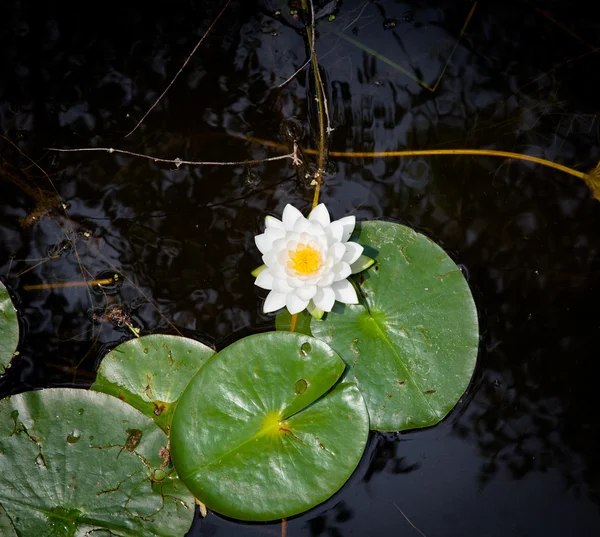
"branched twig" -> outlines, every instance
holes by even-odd
[[[178,158],[174,159],[165,159],[143,154],[112,148],[47,148],[48,151],[67,152],[100,151],[111,153],[117,153],[146,159],[158,162],[174,164],[178,168],[182,165],[205,165],[226,166],[249,165],[257,164],[261,163],[286,159],[291,159],[294,165],[300,165],[301,161],[298,156],[298,149],[297,144],[294,144],[294,149],[292,153],[268,158],[242,161],[228,162],[192,161],[183,160]]]
[[[167,87],[154,103],[143,116],[135,126],[125,137],[126,138],[130,136],[138,128],[148,115],[161,100],[187,65],[194,54],[208,35],[228,6],[232,0],[226,0],[228,1],[196,45],[179,70],[173,78]]]

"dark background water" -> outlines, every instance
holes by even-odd
[[[21,321],[20,353],[0,383],[0,396],[40,387],[89,384],[102,354],[133,335],[125,326],[92,320],[108,307],[122,310],[143,333],[179,332],[220,348],[248,334],[273,329],[273,318],[260,313],[263,296],[248,273],[261,262],[253,242],[266,214],[279,214],[287,202],[308,210],[313,194],[304,173],[283,160],[250,167],[178,167],[109,153],[51,153],[46,147],[114,147],[171,159],[234,161],[272,156],[286,152],[248,141],[248,135],[279,142],[283,122],[296,117],[308,133],[302,145],[314,147],[316,116],[312,84],[305,71],[283,88],[277,88],[306,58],[305,31],[284,2],[234,0],[176,83],[135,134],[123,138],[169,83],[225,2],[174,1],[154,7],[142,2],[33,2],[6,0],[0,7],[0,132],[49,174],[67,213],[58,208],[49,180],[8,142],[0,138],[0,275],[14,298]],[[427,536],[600,536],[600,435],[598,385],[600,206],[581,180],[546,167],[488,157],[443,157],[331,160],[321,196],[335,219],[352,212],[358,219],[389,218],[425,232],[465,268],[479,309],[482,344],[472,385],[453,413],[435,428],[402,434],[374,434],[360,466],[348,484],[328,502],[288,522],[288,536],[417,535],[399,509]],[[368,46],[432,87],[440,75],[473,3],[466,1],[340,1],[334,22],[319,21],[317,50],[328,95],[332,125],[331,150],[348,151],[454,148],[482,148],[524,152],[587,172],[600,161],[598,112],[599,18],[571,3],[547,1],[480,2],[434,93],[363,48]],[[191,529],[190,536],[279,535],[278,525],[239,525],[211,513]],[[79,281],[120,273],[124,284],[101,290],[78,287],[25,290],[28,285]],[[344,29],[363,49],[338,36]]]

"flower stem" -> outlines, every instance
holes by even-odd
[[[296,326],[298,314],[294,314],[291,316],[290,327],[290,332],[294,332]]]
[[[318,205],[326,158],[326,136],[325,117],[324,90],[322,81],[320,75],[318,61],[315,48],[315,31],[314,8],[311,0],[302,0],[301,4],[306,17],[310,16],[310,25],[307,25],[307,36],[312,62],[312,66],[315,82],[315,88],[318,104],[319,136],[318,164],[314,179],[315,183],[315,189],[312,207],[314,209]]]

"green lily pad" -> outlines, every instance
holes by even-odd
[[[0,503],[17,535],[65,537],[105,535],[131,537],[146,535],[170,537],[183,536],[190,527],[194,513],[194,499],[169,466],[165,449],[169,440],[154,422],[132,407],[109,395],[78,389],[49,389],[21,394],[0,401]]]
[[[153,419],[168,434],[173,413],[178,400],[189,381],[209,358],[215,354],[214,350],[195,340],[178,336],[156,334],[130,340],[117,346],[103,358],[98,371],[96,381],[92,384],[91,389],[118,397]]]
[[[7,367],[13,356],[17,346],[19,338],[19,327],[15,309],[11,300],[8,292],[4,285],[0,281],[0,375],[4,374]]]
[[[323,340],[336,350],[349,366],[347,380],[355,379],[362,393],[369,411],[371,428],[384,431],[394,431],[431,426],[442,420],[456,404],[466,389],[475,368],[478,345],[478,325],[476,309],[468,284],[457,266],[440,247],[424,236],[407,227],[388,222],[374,221],[361,223],[355,232],[355,240],[365,247],[366,252],[376,253],[376,264],[357,277],[366,306],[345,306],[343,313],[330,312],[323,321],[312,320],[311,327],[314,336]]]
[[[11,521],[6,512],[0,504],[0,535],[3,537],[18,537],[15,529]]]
[[[294,331],[296,333],[312,336],[310,329],[310,324],[312,317],[306,309],[298,314]],[[284,309],[275,316],[275,326],[277,331],[290,331],[291,325],[291,320],[292,316],[287,309]]]
[[[363,453],[368,434],[368,415],[359,390],[353,383],[343,383],[330,390],[344,371],[345,364],[329,346],[311,337],[289,332],[271,332],[248,337],[231,345],[212,358],[191,381],[181,398],[173,418],[171,436],[171,452],[173,463],[183,481],[198,499],[215,511],[232,518],[260,521],[280,519],[302,512],[327,499],[343,485],[355,469]]]

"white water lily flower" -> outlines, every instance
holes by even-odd
[[[324,204],[319,205],[305,218],[298,209],[288,204],[284,209],[281,221],[271,216],[266,216],[266,232],[255,237],[256,244],[262,255],[264,265],[252,273],[257,277],[254,284],[270,291],[264,304],[264,312],[268,313],[286,307],[291,314],[296,314],[307,308],[312,315],[318,318],[331,310],[336,300],[346,304],[358,304],[358,299],[354,287],[347,277],[366,268],[374,261],[362,255],[363,247],[354,242],[348,242],[356,223],[354,215],[332,222]]]

